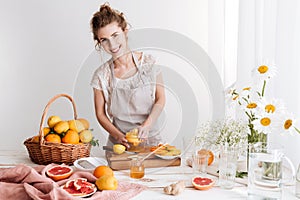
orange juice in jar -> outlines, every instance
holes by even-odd
[[[145,173],[144,166],[144,165],[140,158],[134,158],[131,160],[130,173],[130,177],[133,178],[138,179],[143,178]]]

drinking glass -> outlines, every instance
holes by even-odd
[[[235,183],[235,179],[237,167],[238,153],[238,149],[237,147],[221,146],[220,149],[219,169],[219,184],[221,188],[226,189],[231,189],[233,188]]]
[[[208,164],[208,158],[209,154],[207,153],[199,153],[198,149],[197,152],[196,150],[192,156],[192,166],[194,174],[206,175],[206,172]]]

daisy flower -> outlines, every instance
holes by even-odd
[[[268,99],[264,97],[262,97],[258,103],[258,106],[259,112],[274,113],[281,113],[286,109],[283,102],[280,100],[274,98]]]
[[[293,134],[295,130],[299,133],[299,131],[296,127],[296,123],[298,122],[292,113],[284,112],[285,113],[281,114],[279,119],[277,120],[275,125],[274,128],[276,132],[282,135],[293,135]]]
[[[254,122],[253,120],[253,124],[255,128],[259,133],[262,132],[266,134],[271,133],[273,130],[275,122],[279,119],[276,119],[281,115],[277,115],[273,113],[263,113],[259,115],[257,115],[257,118]]]
[[[259,81],[259,82],[267,80],[272,78],[277,74],[277,70],[274,64],[275,63],[268,62],[270,61],[265,61],[264,64],[261,64],[256,67],[252,70],[252,75],[254,79],[255,82]]]

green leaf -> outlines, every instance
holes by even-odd
[[[94,136],[90,142],[91,145],[94,146],[99,146],[99,140],[94,138]]]

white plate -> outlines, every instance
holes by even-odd
[[[68,193],[75,197],[82,197],[80,198],[88,197],[94,194],[95,192],[96,194],[97,188],[93,183],[94,190],[92,190],[94,191],[88,194],[78,195],[74,195],[70,193]],[[62,187],[66,186],[64,185],[60,187],[65,190],[67,192],[69,192]]]
[[[162,159],[169,160],[170,160],[180,157],[180,155],[172,156],[166,156],[155,154],[156,156]]]
[[[108,164],[106,160],[102,158],[96,157],[88,157],[84,158],[81,158],[77,160],[74,162],[74,166],[79,170],[86,171],[93,171],[96,167],[101,165],[105,165],[107,166]]]

